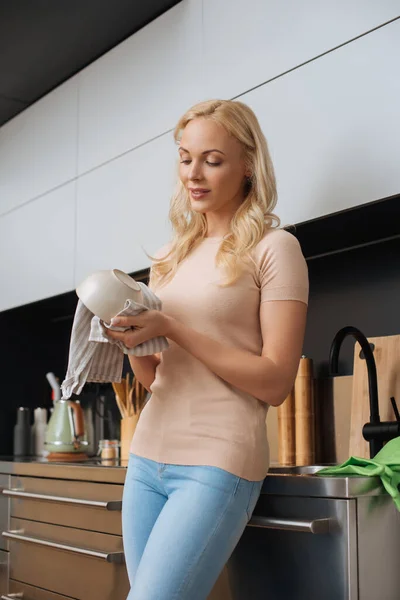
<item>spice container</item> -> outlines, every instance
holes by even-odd
[[[105,440],[99,440],[99,449],[98,453],[101,457],[102,460],[117,460],[119,457],[119,440],[109,440],[103,439]]]
[[[17,422],[14,428],[14,444],[13,451],[15,456],[27,456],[31,455],[31,427],[30,423],[31,415],[30,409],[26,407],[18,407],[17,414]]]

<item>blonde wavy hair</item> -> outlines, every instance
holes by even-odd
[[[183,131],[190,121],[197,118],[207,118],[219,123],[242,144],[246,166],[251,173],[245,184],[245,198],[231,220],[229,233],[223,238],[216,256],[216,265],[224,269],[226,276],[225,281],[220,285],[229,286],[238,279],[243,270],[244,262],[250,258],[250,253],[263,237],[268,229],[280,226],[280,219],[273,213],[277,200],[275,175],[266,140],[254,112],[245,104],[239,101],[211,100],[194,105],[181,117],[174,131],[175,142],[179,143]],[[153,261],[151,273],[151,283],[161,285],[172,279],[179,265],[207,235],[207,221],[205,215],[191,210],[190,196],[179,178],[171,200],[169,215],[173,230],[173,237],[166,255],[158,258],[149,256]]]

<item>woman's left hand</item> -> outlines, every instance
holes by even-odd
[[[122,341],[127,348],[132,348],[153,338],[167,335],[169,328],[170,318],[159,310],[147,310],[135,316],[119,316],[112,319],[111,324],[113,326],[132,328],[122,332],[107,329],[105,333],[109,338]]]

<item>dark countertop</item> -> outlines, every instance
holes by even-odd
[[[320,477],[313,475],[292,473],[290,469],[280,468],[275,473],[273,465],[270,472],[265,479],[261,494],[270,495],[280,495],[298,497],[319,497],[348,499],[363,496],[374,496],[386,494],[379,478],[359,477]],[[60,462],[50,461],[46,458],[28,457],[0,457],[0,473],[18,476],[41,477],[117,484],[123,485],[126,473],[127,461],[114,460],[103,461],[98,457],[89,458],[81,462]]]

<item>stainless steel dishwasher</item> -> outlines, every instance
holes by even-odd
[[[379,480],[364,478],[321,478],[280,468],[266,478],[263,491],[252,518],[228,564],[228,571],[232,600],[387,600],[398,600],[400,593],[400,516],[391,498],[382,491]]]

